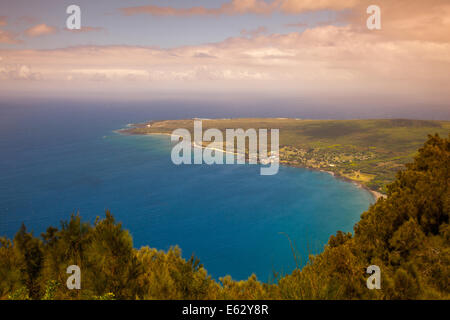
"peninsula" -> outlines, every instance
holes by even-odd
[[[450,132],[450,121],[439,121],[396,119],[374,120],[314,120],[283,118],[247,118],[243,119],[202,119],[203,129],[216,128],[224,132],[228,128],[256,129],[263,128],[280,129],[280,164],[325,171],[335,176],[355,183],[370,190],[376,198],[381,197],[386,191],[386,186],[394,180],[397,171],[404,168],[405,164],[411,162],[418,149],[422,146],[428,135],[437,133],[446,137]],[[186,128],[192,132],[194,119],[176,120],[150,121],[130,125],[126,128],[118,131],[123,134],[143,135],[148,134],[171,134],[176,128]]]

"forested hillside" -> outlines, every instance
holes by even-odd
[[[211,278],[204,267],[194,257],[186,261],[177,247],[165,252],[145,247],[138,249],[133,248],[132,236],[107,211],[105,219],[98,219],[93,225],[82,221],[78,215],[72,215],[69,221],[61,223],[60,228],[50,227],[39,237],[30,233],[24,225],[12,240],[0,237],[0,299],[7,299],[450,299],[450,230],[449,223],[450,201],[450,139],[431,135],[411,164],[397,174],[397,179],[387,187],[387,199],[379,199],[367,212],[363,213],[352,234],[339,232],[330,238],[322,253],[311,257],[306,266],[280,278],[274,284],[260,283],[254,275],[245,281],[234,281],[229,277],[224,277],[218,282]],[[381,290],[369,290],[366,286],[366,268],[370,265],[378,265],[381,270]],[[66,286],[67,275],[66,268],[70,265],[78,265],[81,269],[81,290],[68,290]]]

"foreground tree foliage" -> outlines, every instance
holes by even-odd
[[[419,151],[415,161],[397,175],[397,180],[389,186],[387,199],[381,199],[362,215],[360,221],[354,228],[354,234],[339,232],[331,237],[323,252],[310,258],[307,265],[281,278],[274,284],[260,283],[253,274],[247,281],[234,281],[229,275],[215,282],[195,257],[188,260],[183,259],[179,247],[174,247],[166,252],[146,247],[134,250],[131,236],[114,218],[108,210],[104,219],[97,219],[93,225],[82,222],[78,215],[72,215],[69,221],[61,223],[60,229],[50,227],[39,237],[35,237],[23,224],[13,241],[0,237],[0,299],[7,299],[450,299],[450,230],[449,223],[450,201],[450,140],[437,136],[432,136]],[[381,268],[382,290],[368,290],[366,286],[366,268],[370,265],[377,265]],[[81,269],[82,290],[68,290],[66,286],[66,268],[70,265],[78,265]]]

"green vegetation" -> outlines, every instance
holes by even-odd
[[[182,258],[180,249],[176,247],[165,252],[145,247],[134,250],[131,237],[107,210],[105,219],[97,219],[94,224],[83,223],[78,215],[74,215],[58,229],[50,226],[38,239],[22,227],[12,241],[5,238],[0,238],[0,299],[7,299],[450,299],[450,228],[449,223],[450,201],[450,138],[444,139],[432,135],[419,151],[413,163],[397,174],[397,179],[387,187],[387,199],[380,199],[366,212],[362,214],[360,222],[355,225],[354,234],[339,232],[330,238],[322,254],[311,256],[307,265],[281,278],[274,284],[260,283],[254,275],[245,281],[234,281],[228,276],[217,282],[210,277],[202,265],[193,257],[187,261]],[[381,268],[382,290],[367,290],[365,283],[367,276],[365,269],[373,263]],[[81,290],[67,290],[66,285],[66,268],[74,263],[82,269]]]
[[[446,137],[450,131],[450,121],[431,121],[398,119],[390,120],[311,120],[289,119],[226,119],[202,120],[203,130],[211,128],[217,128],[223,131],[227,128],[235,129],[240,128],[246,130],[250,128],[269,128],[280,129],[280,162],[285,165],[298,166],[333,172],[335,175],[355,181],[375,191],[386,193],[386,186],[393,181],[398,170],[404,168],[405,164],[411,162],[417,150],[423,143],[429,133],[436,133]],[[189,120],[177,120],[155,121],[135,125],[120,132],[130,134],[141,134],[164,133],[169,134],[177,128],[185,128],[193,132],[193,119]]]

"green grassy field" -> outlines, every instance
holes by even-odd
[[[411,162],[415,154],[427,139],[427,135],[437,133],[446,138],[450,132],[450,121],[432,121],[397,119],[387,120],[312,120],[273,118],[253,118],[251,119],[210,119],[202,121],[203,129],[216,128],[224,132],[226,128],[234,129],[241,128],[245,130],[251,128],[257,129],[263,128],[280,130],[280,162],[285,165],[298,166],[329,171],[336,175],[356,181],[375,191],[385,192],[385,186],[394,180],[396,172],[404,167],[405,163]],[[132,134],[172,133],[174,129],[185,128],[193,132],[193,119],[183,120],[152,121],[135,125],[120,132]]]

